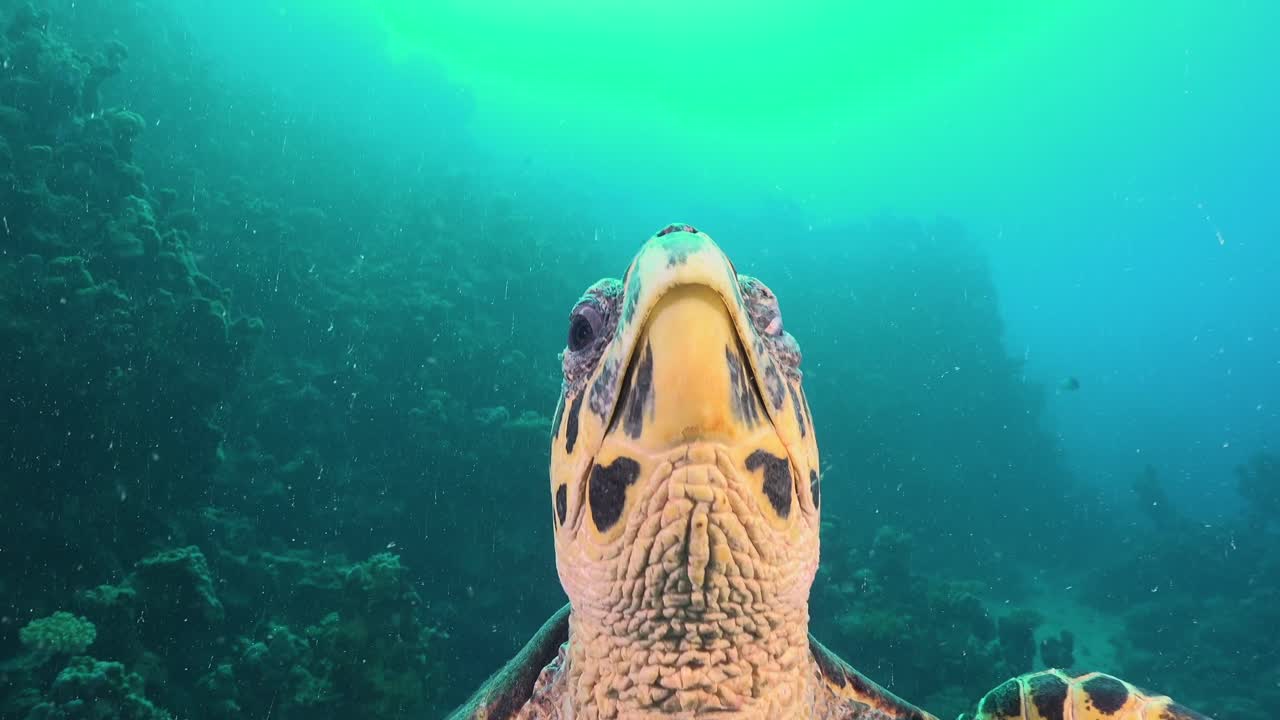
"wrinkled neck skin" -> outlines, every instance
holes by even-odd
[[[573,718],[775,718],[808,717],[814,701],[807,636],[809,591],[818,563],[818,533],[787,533],[770,526],[747,491],[729,449],[711,442],[696,442],[653,458],[655,471],[637,482],[638,497],[619,537],[607,544],[576,544],[566,547],[558,562],[559,575],[573,605],[566,681]]]

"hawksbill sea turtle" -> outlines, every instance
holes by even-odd
[[[777,298],[760,280],[740,274],[711,238],[686,224],[666,226],[644,244],[621,279],[604,279],[590,286],[570,312],[561,398],[552,423],[550,506],[558,574],[570,603],[550,618],[521,651],[451,716],[455,720],[525,720],[707,718],[722,720],[937,720],[864,677],[809,635],[809,593],[819,563],[820,465],[814,425],[801,380],[799,346],[783,327]],[[978,720],[1207,720],[1204,716],[1108,675],[1093,673],[1074,677],[1052,670],[1013,678],[988,693],[979,704]]]

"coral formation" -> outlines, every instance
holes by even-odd
[[[14,470],[34,479],[19,511],[6,510],[0,536],[6,546],[33,548],[29,555],[6,554],[0,561],[3,571],[23,576],[48,565],[85,568],[77,583],[103,582],[120,563],[100,537],[130,546],[164,531],[172,509],[184,506],[199,490],[184,478],[206,477],[213,471],[224,436],[215,416],[241,372],[259,325],[235,311],[222,288],[199,273],[183,232],[154,217],[150,192],[131,152],[145,127],[141,117],[126,108],[97,106],[100,82],[117,72],[125,56],[124,47],[112,42],[94,56],[82,55],[54,35],[49,14],[24,4],[8,19],[0,47],[6,70],[0,74],[0,136],[7,167],[0,180],[4,258],[0,265],[0,391],[9,401],[9,420],[0,431],[0,447]],[[48,588],[21,586],[14,591],[45,593]]]
[[[173,715],[157,707],[144,696],[141,676],[129,672],[119,662],[104,662],[83,656],[73,659],[58,675],[48,690],[29,710],[25,716],[26,720],[172,720]]]
[[[1043,622],[1043,616],[1035,610],[1020,608],[1000,618],[997,624],[997,633],[1004,663],[1015,674],[1021,674],[1032,670],[1036,649],[1034,638],[1035,628]]]
[[[6,547],[31,547],[31,553],[0,555],[3,577],[50,577],[47,568],[75,568],[48,583],[5,584],[9,603],[38,608],[74,598],[77,615],[60,610],[13,633],[27,651],[2,668],[5,716],[40,718],[162,718],[181,708],[186,717],[228,717],[233,707],[268,716],[277,688],[269,668],[283,655],[294,655],[284,670],[301,674],[293,686],[298,702],[275,707],[276,717],[322,707],[351,718],[427,711],[442,686],[437,632],[397,556],[381,555],[350,565],[334,554],[263,551],[273,543],[234,512],[207,506],[209,484],[226,461],[225,412],[263,329],[261,321],[244,315],[229,290],[202,271],[194,249],[204,225],[173,189],[153,189],[137,153],[149,126],[135,109],[102,101],[131,53],[115,39],[84,55],[58,38],[50,14],[23,3],[8,17],[0,3],[0,59],[0,249],[0,385],[12,414],[0,435],[0,446],[11,468],[32,480],[17,507],[6,506],[0,537]],[[300,488],[320,470],[302,465],[292,476],[286,464],[279,476]],[[221,574],[246,580],[262,594],[229,591],[218,579]],[[202,526],[203,547],[181,541]],[[264,616],[262,597],[281,599]],[[269,658],[257,646],[258,639],[271,639]],[[83,12],[113,12],[89,3]],[[210,666],[207,675],[182,670]]]
[[[47,617],[33,620],[19,630],[19,639],[32,655],[42,661],[60,655],[70,656],[82,653],[92,644],[96,637],[96,629],[92,623],[85,619],[64,611],[59,611]]]
[[[915,543],[911,534],[892,526],[879,526],[866,547],[852,542],[848,526],[835,519],[824,520],[824,558],[814,590],[812,614],[813,631],[833,648],[872,676],[893,677],[895,691],[918,699],[943,718],[965,711],[991,687],[1029,667],[1036,648],[1031,634],[1040,620],[1034,611],[1014,608],[997,615],[980,596],[982,584],[952,580],[914,569],[911,560]]]
[[[1221,525],[1193,521],[1169,501],[1157,470],[1149,466],[1140,477],[1138,495],[1142,513],[1150,519],[1150,532],[1138,535],[1131,550],[1111,555],[1106,563],[1091,569],[1087,582],[1089,603],[1124,617],[1124,633],[1116,638],[1120,673],[1140,684],[1178,688],[1186,703],[1217,707],[1230,708],[1235,718],[1259,720],[1273,716],[1271,708],[1280,707],[1280,687],[1267,679],[1280,677],[1280,650],[1261,629],[1280,624],[1280,544],[1273,529],[1262,521],[1271,510],[1265,489],[1272,481],[1267,455],[1260,454],[1248,465],[1235,470],[1246,508],[1243,515]],[[1256,678],[1223,687],[1219,677]],[[1228,654],[1215,650],[1224,647],[1233,649]]]
[[[1063,629],[1056,637],[1047,637],[1041,640],[1040,647],[1040,653],[1042,664],[1045,668],[1062,669],[1069,669],[1075,665],[1074,652],[1074,635],[1068,630]]]

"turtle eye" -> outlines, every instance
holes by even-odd
[[[579,352],[589,347],[599,334],[603,324],[603,317],[597,308],[590,304],[584,304],[575,309],[571,315],[567,342],[568,348],[571,352]]]

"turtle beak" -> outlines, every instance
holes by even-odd
[[[661,451],[682,444],[703,440],[731,443],[741,440],[760,424],[768,421],[728,308],[719,293],[705,285],[691,284],[673,286],[657,301],[649,315],[632,356],[622,392],[622,402],[610,426],[610,434],[622,433],[651,451]]]

